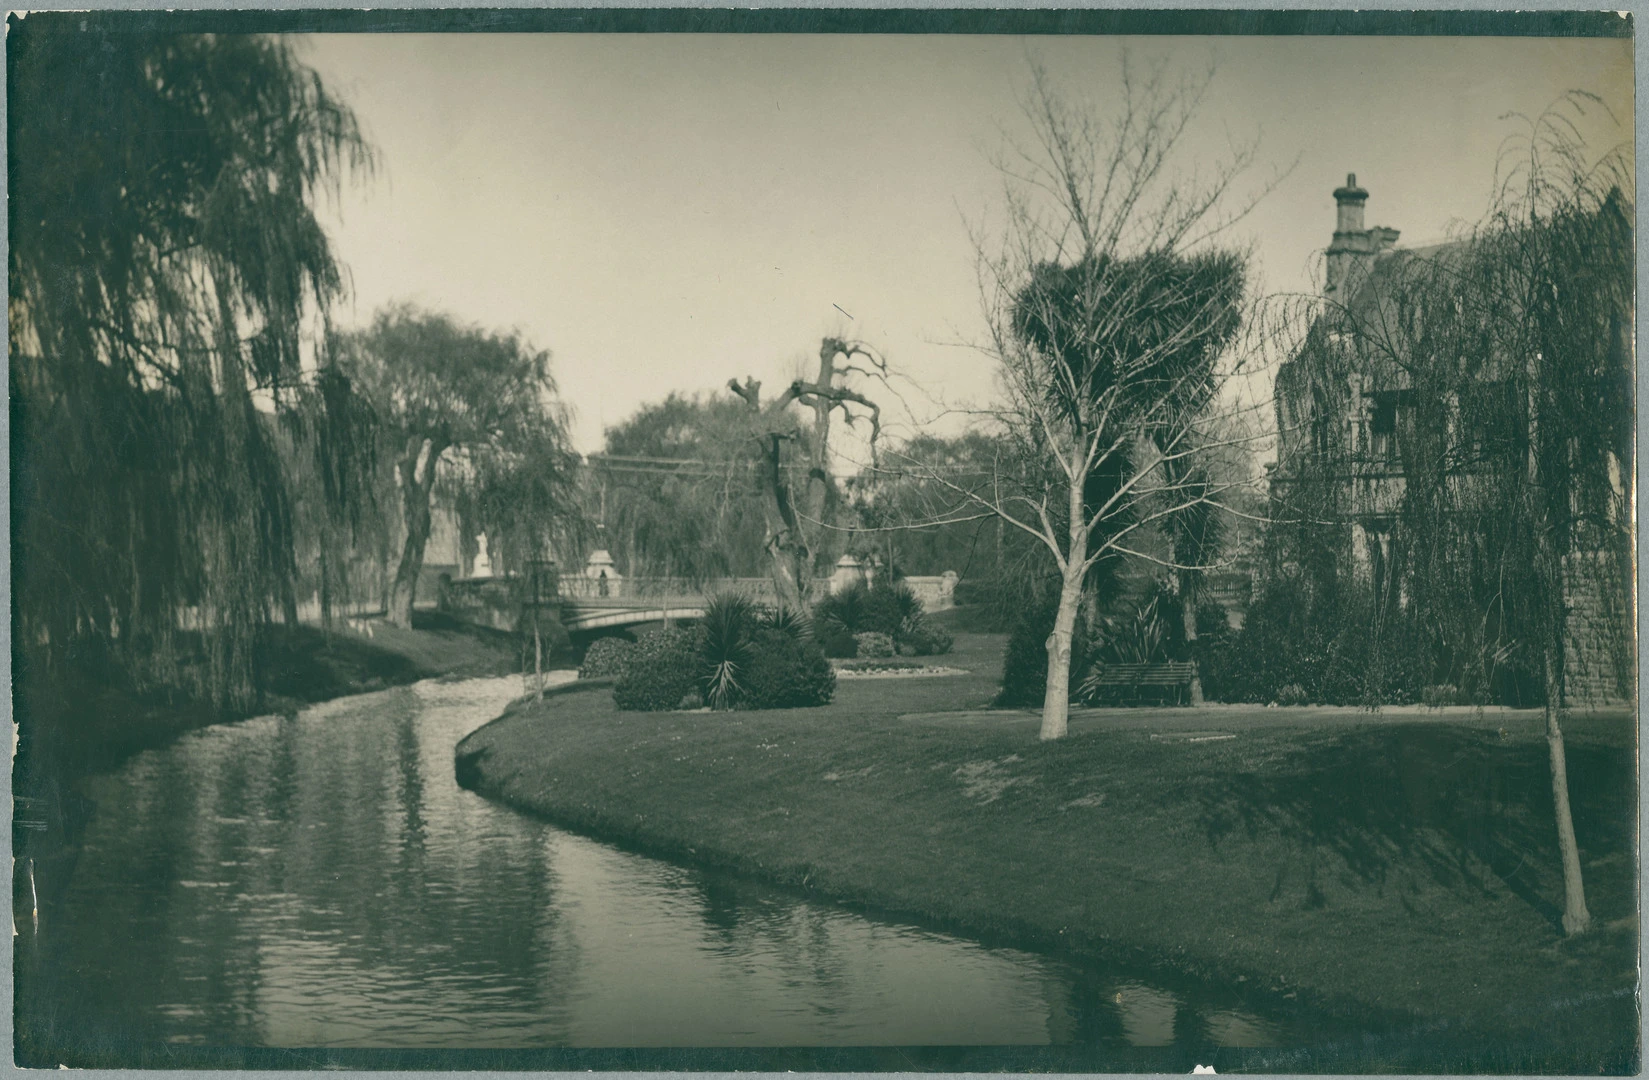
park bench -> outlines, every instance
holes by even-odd
[[[1189,687],[1196,675],[1196,667],[1193,661],[1171,662],[1108,664],[1097,666],[1088,684],[1097,696],[1140,696],[1141,691],[1148,689],[1170,688],[1175,690],[1174,700],[1179,701],[1181,697],[1180,687],[1186,688],[1184,692],[1188,697]]]

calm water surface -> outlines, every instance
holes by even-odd
[[[420,684],[322,705],[290,718],[265,718],[200,731],[87,784],[96,809],[66,896],[19,952],[20,996],[40,1007],[61,1040],[79,1045],[128,1042],[283,1047],[830,1046],[1059,1043],[1269,1045],[1288,1040],[1284,1029],[1211,994],[1180,993],[1062,961],[868,917],[729,878],[634,855],[557,829],[456,787],[452,747],[520,692],[518,679]]]

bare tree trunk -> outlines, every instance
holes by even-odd
[[[1193,666],[1189,689],[1190,703],[1194,707],[1204,704],[1204,698],[1199,671],[1196,666],[1196,645],[1198,638],[1196,615],[1197,601],[1195,572],[1183,568],[1190,560],[1189,552],[1182,550],[1184,546],[1176,537],[1173,549],[1173,561],[1181,566],[1172,571],[1175,591],[1180,603],[1183,634]]]
[[[769,434],[763,469],[768,498],[765,505],[768,528],[767,548],[771,562],[771,574],[779,604],[793,611],[803,611],[811,583],[811,554],[802,536],[788,485],[784,479],[781,456],[783,437],[778,434]]]
[[[1068,729],[1069,699],[1074,627],[1082,601],[1086,576],[1089,535],[1085,517],[1086,508],[1081,468],[1072,467],[1068,498],[1069,529],[1067,554],[1063,568],[1062,586],[1053,630],[1047,639],[1048,667],[1040,739],[1045,740],[1064,738]],[[1078,457],[1071,465],[1078,466],[1083,459]]]
[[[1545,657],[1545,680],[1547,697],[1545,709],[1546,726],[1555,814],[1563,872],[1565,899],[1562,923],[1566,935],[1572,936],[1585,932],[1589,927],[1591,918],[1586,904],[1576,836],[1574,830],[1567,782],[1565,744],[1560,722],[1561,707],[1559,701],[1561,686],[1553,644],[1548,644]]]
[[[417,584],[431,527],[430,498],[438,460],[445,447],[415,436],[408,440],[406,451],[396,465],[397,478],[401,489],[403,518],[406,536],[401,559],[390,594],[388,621],[397,626],[411,629]]]
[[[1082,597],[1082,574],[1067,570],[1062,587],[1053,630],[1047,639],[1048,667],[1040,736],[1042,740],[1064,738],[1068,729],[1070,674],[1072,660],[1074,628]]]
[[[793,611],[805,611],[805,597],[810,590],[811,580],[803,577],[806,565],[805,549],[798,550],[781,535],[769,535],[768,547],[771,563],[770,572],[775,588],[775,596],[780,606]]]
[[[282,609],[283,624],[289,629],[296,629],[299,624],[299,616],[294,583],[291,577],[283,575],[279,587]]]
[[[323,534],[319,557],[319,591],[318,595],[320,620],[324,630],[330,632],[333,626],[333,616],[331,598],[331,577],[330,562],[327,552],[331,536]]]
[[[1100,626],[1101,610],[1098,588],[1086,583],[1082,592],[1081,609],[1086,620],[1090,636],[1095,633],[1096,628]]]
[[[806,492],[805,510],[811,522],[835,523],[840,513],[840,494],[830,470],[831,414],[838,404],[829,398],[815,395],[810,403],[815,415]],[[809,560],[809,576],[829,573],[844,546],[845,533],[836,533],[831,529],[814,526],[810,529]],[[842,341],[827,337],[821,341],[816,387],[828,389],[835,385],[835,357],[846,348]]]
[[[832,564],[841,541],[828,526],[839,516],[841,499],[830,470],[829,447],[830,412],[839,408],[852,420],[847,403],[856,403],[869,411],[873,453],[880,428],[880,407],[848,387],[836,385],[836,355],[875,357],[864,345],[826,337],[820,347],[819,383],[811,384],[796,379],[780,396],[763,408],[760,398],[760,382],[747,377],[743,384],[731,379],[727,388],[744,400],[754,415],[769,417],[776,428],[763,435],[763,479],[768,497],[766,511],[768,530],[767,548],[772,562],[772,576],[780,604],[802,611],[810,593],[817,564]],[[781,442],[790,437],[781,426],[786,410],[793,401],[814,409],[814,437],[807,479],[797,493],[785,478],[781,461]]]
[[[389,568],[391,544],[389,529],[387,525],[379,531],[377,567],[378,600],[380,608],[387,614],[390,604],[390,591],[391,583]]]
[[[1189,691],[1191,706],[1199,706],[1205,703],[1199,671],[1196,666],[1196,645],[1198,638],[1196,615],[1196,596],[1187,572],[1182,570],[1176,570],[1177,591],[1180,598],[1184,635],[1193,664],[1192,675]]]
[[[1565,747],[1560,721],[1563,688],[1561,663],[1566,629],[1563,565],[1553,532],[1552,512],[1540,465],[1544,432],[1538,356],[1528,360],[1529,437],[1527,479],[1536,537],[1536,558],[1544,596],[1544,630],[1543,670],[1546,695],[1545,712],[1555,816],[1564,881],[1565,903],[1562,924],[1566,935],[1583,933],[1590,925],[1568,791]]]
[[[543,660],[543,651],[539,620],[539,607],[535,601],[533,612],[534,662],[536,700],[542,700],[544,691]]]

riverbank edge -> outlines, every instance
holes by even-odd
[[[521,774],[521,768],[503,768],[485,751],[466,750],[482,733],[531,711],[537,703],[529,697],[513,701],[501,714],[470,732],[454,746],[454,767],[458,783],[467,790],[567,830],[630,853],[711,871],[728,873],[808,899],[828,903],[869,916],[905,921],[970,939],[988,947],[1013,948],[1085,963],[1111,965],[1165,983],[1217,984],[1234,989],[1242,1001],[1270,1013],[1327,1020],[1327,1026],[1346,1024],[1344,1036],[1308,1051],[1273,1049],[1233,1051],[1246,1067],[1308,1071],[1355,1063],[1359,1072],[1377,1062],[1388,1069],[1418,1056],[1416,1044],[1448,1027],[1414,1011],[1381,1006],[1213,957],[1128,943],[1109,936],[1044,925],[1000,905],[982,920],[945,915],[931,905],[903,903],[873,881],[861,880],[829,889],[811,881],[822,868],[800,863],[778,866],[764,863],[745,852],[701,840],[693,843],[675,840],[614,811],[588,804],[574,806],[512,793],[509,782]],[[582,680],[553,689],[558,696],[606,689],[612,679]],[[1512,1051],[1512,1058],[1527,1068],[1526,1057]]]
[[[52,687],[37,687],[32,696],[21,682],[13,688],[13,725],[20,744],[13,758],[13,785],[19,795],[43,782],[51,787],[72,789],[81,778],[110,771],[139,753],[162,747],[192,732],[270,715],[292,715],[308,707],[435,679],[506,676],[520,673],[516,650],[503,633],[458,624],[425,626],[410,630],[387,627],[372,635],[304,626],[297,633],[313,640],[286,647],[299,658],[294,670],[283,670],[266,685],[257,706],[228,712],[197,700],[164,701],[147,699],[111,686],[84,691],[72,702]],[[72,731],[52,722],[51,716],[76,710],[90,715]],[[454,638],[469,639],[464,649],[444,648]],[[330,663],[323,668],[318,656],[324,650]]]
[[[1292,1016],[1314,1035],[1309,1049],[1228,1052],[1221,1067],[1295,1071],[1438,1071],[1634,1073],[1640,1056],[1636,1033],[1621,1043],[1610,1026],[1585,1037],[1549,1040],[1513,1017],[1525,1010],[1509,1001],[1466,1013],[1444,1012],[1361,996],[1345,979],[1295,964],[1276,969],[1238,953],[1222,956],[1218,945],[1130,940],[1115,927],[1081,930],[1055,924],[1014,908],[1011,894],[973,895],[964,902],[907,878],[892,884],[878,879],[876,867],[852,865],[832,856],[807,864],[791,853],[750,847],[713,829],[683,829],[677,820],[655,824],[627,811],[658,807],[619,806],[623,788],[586,773],[563,795],[547,782],[557,771],[555,743],[538,724],[551,715],[522,698],[456,744],[454,762],[464,787],[530,815],[620,849],[693,867],[725,872],[809,898],[957,934],[988,946],[1017,947],[1068,959],[1109,964],[1165,986],[1203,984],[1275,1016]],[[1565,1029],[1600,1007],[1620,1011],[1623,991],[1600,987],[1597,994],[1566,995],[1550,1004]],[[604,716],[578,721],[591,733],[633,720],[633,714],[610,714],[591,696],[588,705]],[[600,747],[609,737],[584,740],[569,762]],[[561,688],[567,694],[601,689],[586,683]],[[712,790],[708,802],[688,810],[689,817],[718,802]],[[827,807],[819,830],[833,829]]]

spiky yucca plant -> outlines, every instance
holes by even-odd
[[[733,708],[742,692],[739,677],[752,658],[752,642],[758,623],[756,607],[748,597],[738,593],[724,593],[711,599],[705,610],[701,658],[703,671],[700,680],[705,702],[713,709],[724,710]]]
[[[804,612],[790,607],[780,606],[770,613],[764,622],[767,627],[776,630],[797,641],[811,640],[814,632],[812,622]]]

